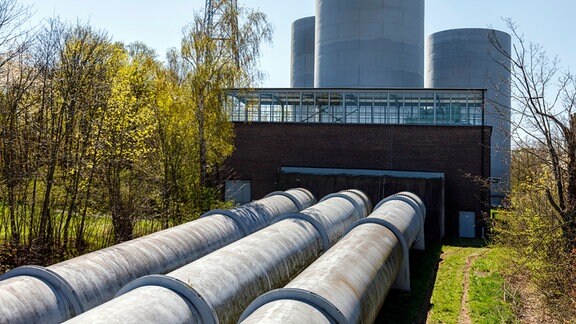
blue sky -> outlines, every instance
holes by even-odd
[[[426,5],[426,35],[442,30],[466,27],[490,27],[507,31],[501,18],[509,17],[518,23],[526,39],[541,44],[551,56],[558,55],[564,66],[570,67],[574,73],[576,65],[576,1],[568,0],[537,1],[533,0],[485,0],[481,1],[461,0],[427,0]],[[39,22],[42,18],[58,16],[65,20],[89,22],[93,27],[107,31],[114,40],[129,43],[140,40],[156,50],[159,57],[163,58],[167,48],[179,46],[182,27],[190,21],[194,10],[200,10],[205,0],[26,0],[19,0],[22,4],[31,6],[35,13],[32,21]],[[266,47],[261,62],[261,68],[269,77],[261,83],[263,87],[285,87],[289,86],[290,32],[291,24],[294,20],[314,14],[314,0],[238,0],[248,7],[258,8],[267,14],[275,29],[273,44]]]

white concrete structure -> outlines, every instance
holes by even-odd
[[[430,35],[427,40],[426,63],[426,79],[425,86],[431,88],[486,88],[485,124],[493,127],[491,139],[491,176],[493,183],[491,189],[492,195],[491,204],[498,204],[505,193],[509,191],[510,155],[511,142],[510,137],[511,99],[510,86],[511,78],[510,71],[503,66],[510,66],[510,61],[496,49],[495,45],[510,54],[511,49],[511,38],[509,34],[497,30],[477,28],[468,28],[443,31]]]
[[[291,45],[291,55],[290,84],[292,88],[310,88],[314,87],[315,34],[315,17],[311,16],[297,20],[292,24]]]
[[[347,87],[392,87],[419,88],[423,86],[424,74],[424,0],[316,0],[316,34],[314,86],[318,88]]]

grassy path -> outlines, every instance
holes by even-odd
[[[505,250],[498,248],[455,246],[444,245],[431,300],[431,308],[428,314],[427,323],[505,323],[515,321],[511,306],[508,302],[504,287]]]

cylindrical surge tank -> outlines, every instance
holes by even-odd
[[[493,127],[491,139],[491,177],[499,180],[492,183],[492,204],[499,204],[502,196],[509,191],[510,155],[511,143],[510,137],[511,129],[511,94],[510,90],[511,76],[509,68],[511,63],[507,57],[501,54],[500,50],[511,53],[511,36],[504,32],[491,29],[475,28],[465,28],[438,32],[431,35],[427,38],[427,60],[426,87],[435,88],[472,88],[487,89],[485,108],[485,125]]]
[[[315,16],[297,19],[292,25],[291,44],[291,59],[290,82],[292,88],[310,88],[314,87],[314,58],[315,36]]]
[[[423,86],[424,80],[424,0],[316,0],[316,5],[315,88],[338,87],[396,87],[419,88]]]
[[[146,277],[140,279],[141,284],[130,284],[126,292],[118,297],[70,320],[69,323],[91,323],[95,321],[131,323],[155,323],[160,322],[183,323],[235,323],[243,310],[253,299],[267,291],[284,285],[305,267],[313,262],[318,256],[343,235],[343,228],[349,227],[354,221],[364,217],[369,207],[357,202],[363,200],[355,193],[346,192],[341,195],[331,197],[299,213],[290,215],[274,224],[210,254],[198,260],[167,274],[160,282],[154,276],[148,284]],[[178,280],[181,284],[175,293],[174,286],[164,285],[172,280]],[[186,306],[186,301],[194,300],[195,304]],[[166,309],[177,309],[163,316]],[[159,289],[165,291],[161,294],[154,295]]]
[[[335,245],[287,285],[283,288],[272,291],[259,297],[245,311],[239,320],[243,323],[300,323],[304,318],[306,323],[373,323],[388,292],[403,267],[403,262],[407,257],[400,241],[413,242],[422,228],[419,224],[423,220],[424,207],[419,197],[412,194],[406,195],[398,194],[380,203],[370,216],[360,221]]]
[[[216,210],[197,220],[59,263],[46,268],[36,267],[23,267],[12,270],[1,277],[0,286],[0,323],[28,323],[33,322],[58,323],[79,314],[111,299],[125,285],[135,279],[145,275],[169,272],[260,229],[270,224],[274,219],[283,214],[294,213],[313,204],[316,200],[306,189],[291,189],[284,192],[277,192],[263,199],[229,210]]]

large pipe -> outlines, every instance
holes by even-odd
[[[276,192],[263,199],[229,210],[218,210],[207,213],[197,220],[59,263],[48,267],[27,266],[14,269],[0,277],[0,323],[29,323],[33,322],[58,323],[77,315],[109,300],[125,285],[140,277],[152,274],[167,273],[235,241],[268,225],[280,215],[297,212],[315,203],[315,199],[311,193],[304,189],[291,189],[286,191]]]
[[[355,191],[335,194],[331,195],[316,205],[297,213],[284,216],[274,224],[239,241],[229,245],[164,276],[147,276],[133,282],[121,290],[118,297],[69,321],[71,323],[113,322],[138,323],[168,322],[173,323],[234,323],[252,300],[269,290],[283,286],[299,272],[313,261],[339,239],[353,222],[366,216],[369,210],[360,193]]]
[[[370,216],[355,223],[353,228],[334,246],[284,288],[271,291],[257,298],[245,311],[239,321],[245,323],[373,323],[386,296],[403,267],[403,261],[407,258],[401,242],[412,246],[418,238],[418,232],[423,230],[421,223],[424,219],[425,211],[423,203],[417,196],[410,193],[401,193],[383,200]]]

